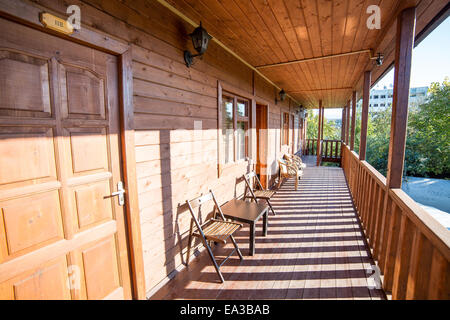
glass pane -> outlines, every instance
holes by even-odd
[[[222,102],[223,103],[222,108],[222,133],[223,143],[224,159],[225,163],[229,163],[229,162],[233,161],[233,99],[228,97],[223,97]]]
[[[238,99],[237,106],[237,112],[239,116],[242,116],[247,117],[248,115],[248,102],[244,101],[239,101]]]
[[[236,156],[237,160],[245,159],[246,155],[246,139],[247,123],[245,122],[238,122],[237,125],[236,141],[237,143],[236,152],[237,152]]]

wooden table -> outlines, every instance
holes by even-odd
[[[250,226],[250,242],[249,249],[250,255],[254,255],[255,251],[255,226],[257,221],[263,216],[263,236],[267,236],[267,226],[268,214],[269,208],[267,204],[263,203],[247,202],[242,200],[234,199],[221,206],[222,213],[224,214],[225,218],[233,220],[244,223],[248,223]]]

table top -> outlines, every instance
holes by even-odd
[[[221,206],[221,210],[225,217],[236,220],[242,222],[247,222],[247,223],[256,221],[260,218],[262,214],[268,210],[268,205],[265,203],[246,202],[246,201],[236,199],[232,199],[225,204]]]

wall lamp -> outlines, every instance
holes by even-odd
[[[200,21],[200,25],[196,28],[194,30],[189,36],[191,37],[194,49],[199,53],[194,55],[189,51],[188,50],[184,51],[184,59],[187,67],[189,67],[193,64],[194,60],[194,57],[201,56],[202,56],[207,49],[209,41],[212,38],[202,26],[202,24]]]
[[[377,66],[381,66],[383,63],[384,59],[384,55],[380,53],[378,53],[377,56],[369,58],[372,60],[375,60],[375,62]]]
[[[287,95],[285,91],[284,90],[283,88],[278,94],[280,99],[280,101],[284,101]],[[277,104],[278,100],[276,96],[275,100],[275,104]]]

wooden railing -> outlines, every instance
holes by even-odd
[[[316,155],[317,153],[317,139],[306,139],[305,141],[305,145],[303,148],[303,155]]]
[[[392,293],[392,299],[450,299],[450,232],[433,218],[404,192],[400,189],[387,189],[386,178],[365,161],[360,161],[357,154],[344,145],[343,150],[342,166],[359,216],[368,242],[373,251],[373,257],[377,262],[383,277],[383,289],[388,293]]]
[[[341,150],[342,142],[339,140],[321,140],[321,149],[322,161],[327,162],[335,162],[339,163],[341,160]],[[317,155],[317,139],[307,139],[303,151],[303,155]]]

